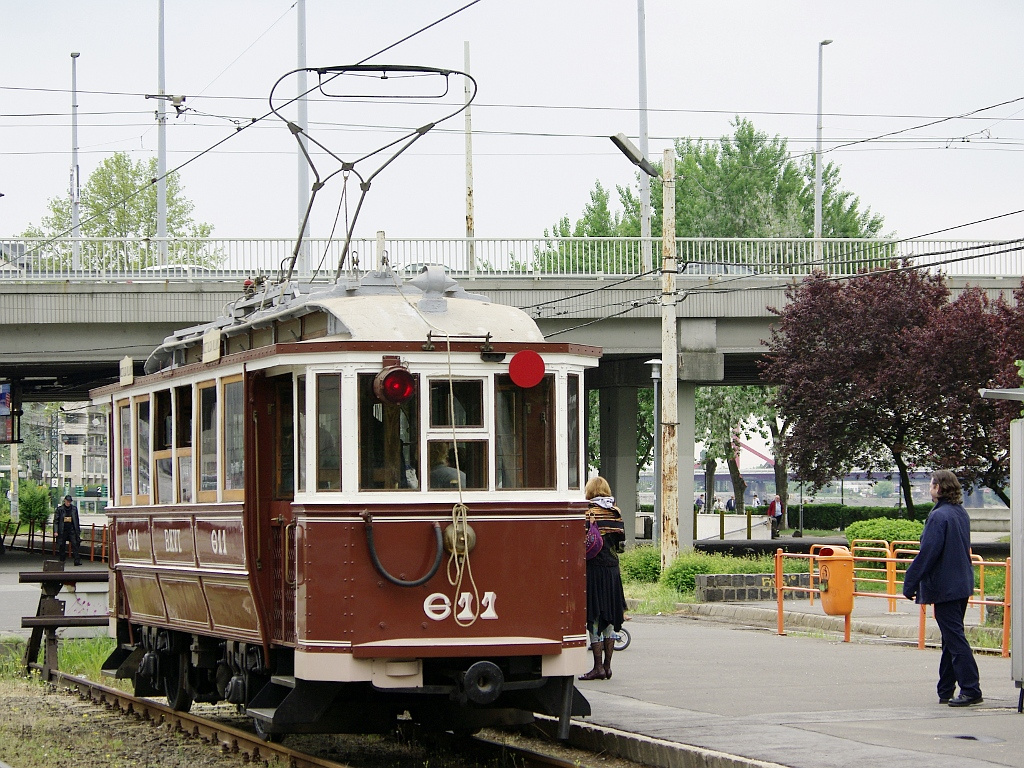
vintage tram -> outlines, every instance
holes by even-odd
[[[406,282],[385,266],[362,277],[303,294],[288,282],[238,300],[222,319],[171,335],[146,362],[145,375],[133,376],[127,365],[119,382],[93,391],[94,402],[108,404],[112,411],[111,628],[118,645],[104,666],[106,674],[131,678],[140,695],[165,695],[172,707],[186,711],[194,701],[226,701],[242,707],[266,737],[295,732],[369,732],[390,729],[401,715],[427,726],[469,732],[484,726],[527,722],[536,712],[557,716],[566,736],[570,716],[590,713],[572,681],[586,667],[585,610],[583,376],[600,355],[596,348],[546,341],[526,313],[467,292],[440,268],[430,267]]]

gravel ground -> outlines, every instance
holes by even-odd
[[[212,765],[221,768],[252,767],[241,755],[224,754],[201,739],[191,737],[129,717],[116,710],[108,710],[34,679],[0,679],[0,759],[14,768],[201,768]],[[284,742],[291,748],[362,768],[476,768],[475,764],[458,755],[438,752],[437,748],[389,736],[292,736]],[[484,732],[488,738],[560,757],[578,765],[595,768],[639,768],[635,763],[599,756],[515,733]],[[205,716],[216,717],[235,727],[248,728],[248,717],[235,715],[230,707],[197,704],[192,711]]]
[[[117,711],[105,709],[35,680],[0,679],[0,759],[16,768],[79,768],[106,766],[113,768],[184,768],[212,766],[227,768],[250,766],[240,755],[223,755],[206,742],[128,717]]]

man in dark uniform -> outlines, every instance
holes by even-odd
[[[80,552],[80,529],[79,510],[73,503],[71,495],[66,495],[61,503],[54,512],[54,518],[57,535],[57,547],[58,557],[61,562],[66,561],[68,543],[72,543],[72,549],[74,565],[78,566],[82,564]]]
[[[983,703],[979,672],[972,650],[965,636],[964,615],[974,588],[974,573],[970,549],[970,519],[962,505],[962,489],[955,475],[950,470],[939,470],[932,473],[930,492],[935,503],[925,523],[919,552],[904,574],[903,594],[921,604],[932,604],[942,640],[937,691],[940,703],[945,703],[952,707],[963,707]],[[957,683],[961,692],[954,696]]]

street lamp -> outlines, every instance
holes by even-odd
[[[80,252],[80,213],[79,209],[80,201],[80,178],[78,160],[78,114],[77,91],[77,59],[81,52],[71,52],[72,68],[72,159],[70,173],[70,196],[72,220],[72,269],[77,270],[81,268]]]
[[[822,255],[821,233],[822,227],[822,157],[822,75],[823,47],[834,42],[830,39],[826,39],[819,42],[818,55],[817,104],[817,124],[815,162],[814,219],[815,259],[820,262]]]
[[[661,557],[663,569],[677,556],[680,548],[679,532],[678,445],[678,355],[676,305],[677,301],[676,280],[675,184],[674,176],[675,164],[674,149],[670,148],[663,151],[663,209],[661,287],[662,348],[661,365],[662,388],[661,395],[661,464],[660,487],[661,519]],[[624,134],[620,133],[609,138],[629,159],[649,176],[658,177],[657,171]]]
[[[646,158],[649,153],[646,52],[645,18],[644,0],[637,0],[638,12],[638,45],[639,103],[639,138],[641,154]],[[641,267],[644,272],[650,272],[653,267],[650,238],[651,237],[650,176],[645,174],[640,177],[640,205],[641,247]]]

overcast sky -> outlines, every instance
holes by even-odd
[[[842,170],[842,183],[885,219],[885,232],[910,237],[1024,209],[1024,70],[1020,43],[1024,8],[1017,0],[998,2],[862,0],[858,2],[645,0],[650,152],[656,161],[674,137],[720,137],[736,115],[750,118],[759,129],[788,138],[794,156],[814,149],[818,42],[834,39],[824,50],[824,148]],[[636,183],[635,171],[606,138],[613,133],[639,134],[637,0],[483,0],[370,61],[463,69],[466,40],[480,92],[472,109],[476,233],[482,237],[536,237],[564,215],[578,218],[597,179],[609,187]],[[0,193],[0,237],[14,236],[43,217],[48,199],[66,193],[71,155],[71,55],[78,50],[79,158],[83,182],[104,158],[119,150],[141,160],[156,155],[155,102],[144,97],[157,91],[158,0],[0,1]],[[290,0],[166,0],[166,91],[187,96],[188,113],[167,119],[168,168],[179,166],[228,136],[223,144],[182,168],[181,178],[196,215],[222,237],[294,237],[298,222],[295,142],[281,122],[269,119],[238,133],[235,127],[265,114],[270,87],[296,63],[296,8]],[[380,228],[392,237],[462,237],[465,224],[464,119],[460,116],[427,135],[375,180],[355,234],[369,238]],[[350,64],[364,59],[463,6],[467,0],[376,0],[369,2],[307,0],[307,63],[311,66]],[[390,140],[395,135],[366,125],[417,125],[423,113],[394,107],[385,118],[352,105],[328,114],[317,101],[309,106],[310,133],[344,158]],[[1012,238],[1024,234],[1024,213],[939,235],[965,239]],[[326,236],[342,190],[337,178],[323,190],[311,234]],[[900,135],[828,151],[839,145],[896,131]],[[918,126],[970,112],[972,117]]]

